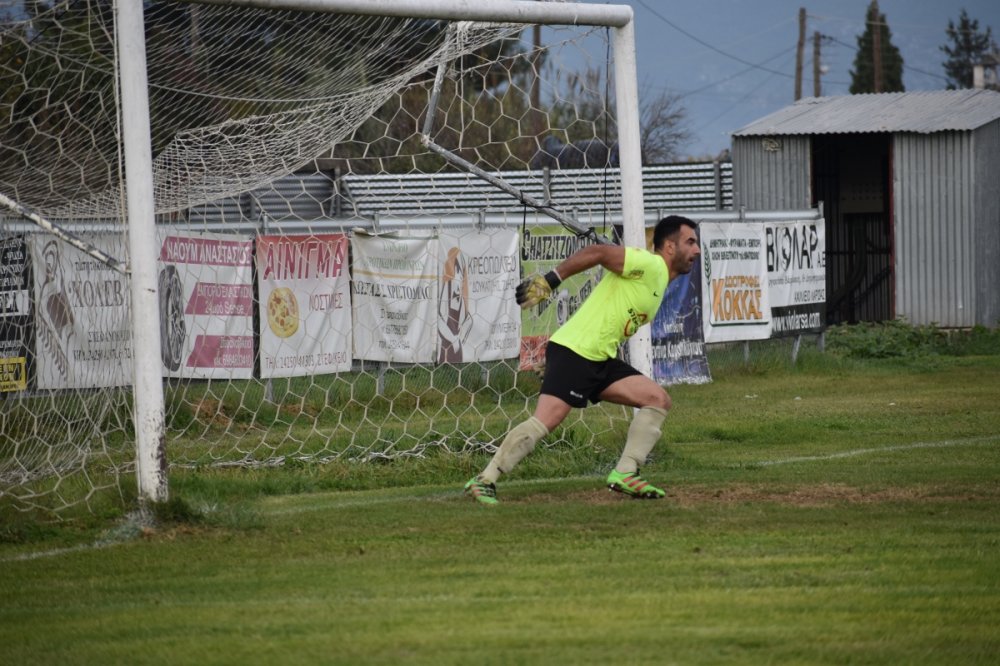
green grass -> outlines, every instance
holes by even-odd
[[[1000,356],[946,356],[923,352],[870,361],[847,356],[805,354],[796,368],[737,371],[704,386],[674,386],[674,408],[647,476],[670,489],[665,502],[630,501],[603,490],[602,474],[619,452],[621,433],[609,432],[591,447],[541,448],[500,485],[500,507],[480,507],[461,495],[461,484],[486,462],[482,455],[442,453],[384,464],[287,465],[276,469],[174,471],[171,504],[158,507],[153,529],[129,522],[50,525],[10,535],[0,547],[0,664],[51,664],[491,663],[824,664],[993,664],[1000,644]]]

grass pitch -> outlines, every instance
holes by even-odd
[[[577,663],[640,662],[663,664],[992,664],[1000,649],[1000,356],[846,365],[813,359],[797,370],[728,376],[707,386],[674,387],[674,407],[655,460],[642,471],[670,491],[666,501],[632,501],[603,489],[603,474],[621,444],[610,442],[587,456],[540,449],[499,486],[501,506],[481,507],[461,495],[460,488],[485,459],[452,457],[387,465],[367,472],[363,490],[335,490],[350,467],[220,472],[217,477],[173,478],[179,509],[156,529],[45,537],[0,545],[0,663],[326,664]]]

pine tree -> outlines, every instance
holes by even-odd
[[[879,92],[903,92],[905,88],[902,80],[903,60],[898,48],[891,43],[891,34],[884,14],[880,13],[877,0],[872,0],[866,12],[866,30],[858,39],[858,49],[851,72],[852,82],[849,90],[851,94]],[[876,91],[874,51],[877,30],[880,43],[881,67],[881,79],[880,88]]]
[[[965,9],[962,8],[957,26],[949,20],[946,34],[950,42],[939,48],[948,57],[942,64],[948,80],[947,89],[973,88],[973,66],[982,63],[991,56],[995,57],[998,50],[997,45],[992,38],[991,28],[987,27],[985,32],[980,32],[978,20],[970,19]]]

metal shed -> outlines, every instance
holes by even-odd
[[[904,316],[912,324],[934,324],[945,327],[996,326],[1000,323],[1000,93],[987,90],[959,90],[806,98],[737,130],[733,136],[733,203],[749,210],[803,209],[823,205],[827,226],[828,323],[886,320]]]

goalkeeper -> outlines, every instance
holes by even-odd
[[[640,477],[639,470],[661,435],[660,428],[672,404],[669,396],[662,387],[617,357],[618,346],[656,315],[670,279],[689,273],[700,252],[695,223],[686,217],[670,216],[658,221],[653,234],[654,251],[611,245],[589,245],[570,256],[544,276],[536,275],[525,280],[516,288],[516,301],[524,309],[546,300],[564,279],[601,264],[607,272],[580,308],[550,338],[546,351],[545,371],[534,415],[510,430],[484,471],[466,483],[464,492],[483,504],[497,504],[495,483],[533,450],[537,443],[563,421],[572,409],[603,401],[635,407],[637,411],[630,426],[622,455],[607,479],[608,488],[634,498],[659,499],[666,493]]]

